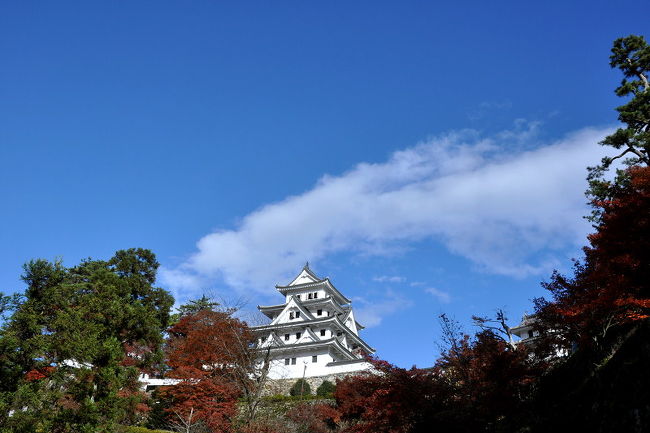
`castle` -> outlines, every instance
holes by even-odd
[[[371,369],[371,365],[366,361],[365,356],[375,352],[359,335],[359,331],[364,328],[355,319],[350,300],[337,289],[328,278],[319,278],[306,264],[297,276],[288,285],[276,285],[276,289],[285,297],[285,303],[271,306],[258,306],[259,310],[272,321],[268,324],[252,328],[258,337],[257,344],[261,354],[267,354],[270,361],[268,377],[272,379],[291,379],[304,377],[339,376]]]

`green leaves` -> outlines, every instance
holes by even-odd
[[[140,388],[137,379],[140,370],[156,368],[154,363],[162,360],[162,335],[169,322],[173,298],[164,289],[153,287],[158,264],[152,251],[141,249],[120,250],[108,261],[88,259],[71,268],[65,268],[60,261],[33,260],[25,264],[22,278],[28,285],[24,298],[16,307],[12,316],[0,331],[0,380],[3,393],[1,420],[13,409],[15,414],[6,420],[17,429],[40,425],[42,431],[96,431],[99,425],[109,429],[113,423],[131,415],[135,407],[133,394]],[[8,300],[3,300],[2,306],[11,304]]]
[[[623,158],[623,163],[627,166],[650,166],[650,84],[648,78],[650,74],[650,47],[642,36],[631,35],[614,41],[610,58],[610,67],[619,69],[624,77],[620,86],[616,88],[615,92],[619,97],[633,96],[627,103],[616,108],[619,114],[618,120],[626,126],[617,129],[614,133],[606,137],[600,144],[612,147],[621,151],[613,157],[603,157],[600,165],[588,168],[588,179],[590,187],[586,195],[591,199],[593,207],[592,215],[588,219],[596,223],[600,222],[602,214],[599,209],[599,204],[613,196],[616,189],[628,182],[626,172],[621,170],[617,171],[616,179],[609,181],[605,179],[605,175],[611,165],[615,160]]]

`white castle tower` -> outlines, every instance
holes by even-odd
[[[298,275],[288,285],[275,287],[286,298],[283,304],[268,306],[258,306],[259,310],[271,320],[270,324],[252,328],[259,335],[258,346],[261,352],[270,353],[270,361],[269,379],[283,379],[332,375],[341,375],[370,369],[371,365],[365,359],[365,355],[374,353],[374,349],[359,337],[359,330],[364,329],[355,319],[350,300],[337,290],[328,278],[321,279],[312,272],[307,263]]]

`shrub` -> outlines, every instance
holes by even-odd
[[[173,433],[168,430],[152,430],[144,427],[132,426],[119,426],[116,431],[118,433]]]
[[[324,380],[321,385],[317,388],[316,393],[317,396],[326,397],[331,397],[335,391],[336,387],[333,383],[327,380]]]
[[[302,379],[298,379],[295,384],[294,384],[290,390],[290,396],[310,395],[311,391],[310,386],[306,380]]]

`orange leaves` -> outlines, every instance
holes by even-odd
[[[226,369],[238,360],[238,354],[235,349],[241,346],[243,341],[247,341],[251,338],[248,329],[244,323],[232,317],[228,313],[208,310],[202,310],[194,314],[183,316],[177,324],[171,327],[169,331],[170,337],[168,344],[168,363],[173,369],[175,374],[179,372],[187,373],[189,368],[193,368],[193,374],[200,374],[199,371]],[[184,376],[172,376],[182,378]]]
[[[340,418],[336,409],[330,405],[321,403],[315,404],[303,403],[292,408],[286,415],[290,420],[298,426],[298,431],[307,431],[311,433],[330,433],[332,428]]]
[[[610,327],[648,318],[650,314],[650,167],[635,167],[628,170],[629,183],[618,186],[612,193],[612,198],[592,203],[601,209],[602,215],[597,231],[588,237],[591,246],[584,248],[585,255],[584,264],[578,264],[575,268],[573,277],[567,278],[555,273],[546,287],[553,295],[554,301],[540,306],[537,312],[541,322],[548,329],[560,330],[556,334],[566,342],[574,341],[587,345],[604,337]]]
[[[29,382],[37,381],[46,378],[55,371],[55,367],[49,366],[45,367],[31,370],[25,374],[25,380]]]
[[[616,300],[616,305],[621,306],[635,306],[643,308],[650,308],[650,299],[638,299],[630,297],[626,297],[628,298],[624,298]]]
[[[213,431],[225,432],[230,431],[232,418],[237,414],[236,400],[240,395],[240,390],[233,380],[233,370],[242,360],[240,349],[245,347],[250,338],[248,329],[244,323],[232,317],[229,313],[205,309],[181,317],[178,323],[169,329],[169,337],[167,350],[168,364],[171,368],[170,377],[182,379],[180,383],[170,387],[165,391],[172,399],[173,404],[168,410],[172,421],[178,418],[185,419],[192,417],[201,421]]]

